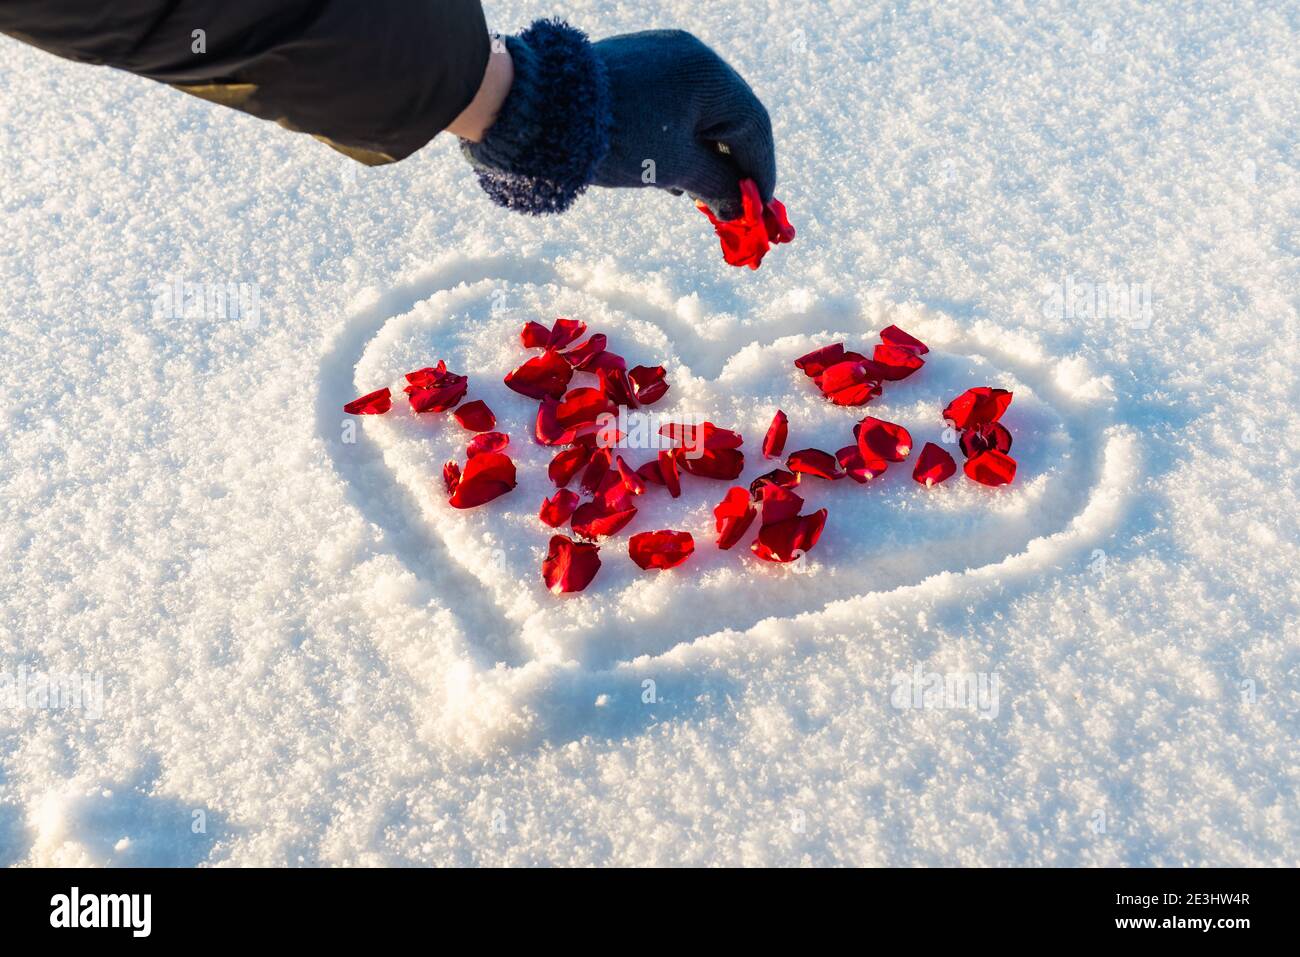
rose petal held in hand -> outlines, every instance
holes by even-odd
[[[993,449],[1005,453],[1009,452],[1012,445],[1012,435],[999,421],[981,426],[974,426],[961,432],[959,443],[963,455],[968,458],[986,450]]]
[[[890,462],[901,462],[911,453],[912,441],[910,434],[904,427],[867,415],[854,429],[863,461],[869,463],[879,460]]]
[[[504,454],[490,452],[476,455],[468,460],[449,501],[453,508],[462,509],[476,507],[492,500],[514,489],[516,485],[516,475],[514,463]]]
[[[437,367],[421,369],[407,374],[408,385],[404,389],[412,409],[417,413],[440,413],[455,407],[464,397],[468,388],[468,377],[447,371],[445,361],[439,361]]]
[[[580,497],[577,493],[567,489],[559,489],[552,498],[544,499],[539,514],[539,519],[550,527],[559,527],[565,524],[573,514],[580,501]]]
[[[392,407],[391,392],[387,386],[381,389],[351,401],[344,406],[344,412],[351,415],[374,415],[387,413]]]
[[[828,480],[837,480],[844,477],[836,457],[822,450],[810,448],[793,452],[788,456],[786,464],[790,472],[813,475]]]
[[[965,474],[973,480],[985,485],[995,487],[1010,483],[1015,477],[1017,465],[1014,459],[996,450],[986,450],[967,460],[964,466]]]
[[[550,539],[548,553],[542,564],[542,576],[547,588],[554,594],[578,592],[586,588],[594,578],[601,564],[598,554],[598,546],[588,543],[578,543],[565,536],[557,535]]]
[[[977,387],[970,389],[955,399],[944,409],[943,417],[959,430],[991,424],[998,421],[1011,403],[1014,394],[1009,391],[990,387]]]
[[[669,530],[636,533],[629,539],[629,553],[633,561],[644,570],[673,568],[683,563],[694,552],[694,541],[691,533]]]
[[[741,539],[752,523],[757,514],[757,510],[750,495],[744,487],[737,486],[731,488],[721,502],[714,510],[716,528],[718,535],[717,544],[720,549],[729,549]]]
[[[934,443],[927,442],[918,457],[913,473],[914,480],[929,487],[942,483],[956,473],[956,464],[950,453]]]
[[[481,400],[475,400],[458,406],[453,414],[460,425],[471,432],[486,432],[492,430],[496,423],[495,416],[487,405]]]
[[[555,349],[549,348],[542,355],[531,358],[505,376],[504,381],[507,386],[517,393],[539,400],[548,396],[557,400],[562,397],[574,373],[573,367]]]
[[[480,454],[491,452],[503,452],[509,443],[509,435],[495,431],[476,434],[467,446],[467,458],[472,458]]]
[[[785,413],[778,408],[763,442],[763,455],[768,458],[779,458],[784,449],[788,434],[788,419]]]
[[[750,179],[740,180],[742,203],[742,215],[737,219],[726,221],[719,219],[705,203],[697,203],[698,208],[706,215],[720,239],[725,261],[732,266],[748,266],[752,269],[758,268],[771,245],[790,242],[795,236],[795,229],[789,222],[784,205],[774,199],[764,207],[756,184]]]

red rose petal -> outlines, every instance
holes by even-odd
[[[516,485],[516,475],[514,463],[505,454],[489,452],[480,454],[468,459],[457,485],[449,501],[454,508],[463,509],[476,507],[492,500],[512,490]]]
[[[507,386],[517,393],[539,400],[547,396],[558,400],[564,393],[574,373],[573,367],[555,349],[549,348],[542,355],[531,358],[505,376],[504,381]]]
[[[844,477],[844,472],[840,470],[839,464],[835,456],[822,450],[810,448],[793,452],[788,456],[786,464],[790,471],[799,474],[808,474],[829,480],[837,480]]]
[[[658,455],[659,470],[664,484],[668,489],[672,498],[678,498],[681,494],[680,477],[677,454],[676,450],[661,450]]]
[[[614,414],[617,410],[616,405],[608,399],[601,390],[594,388],[575,388],[566,393],[556,409],[557,420],[562,427],[567,428],[588,425],[594,426],[601,415]]]
[[[816,381],[823,394],[835,404],[843,406],[859,406],[867,403],[880,395],[882,390],[880,382],[872,377],[867,362],[860,360],[846,360],[826,368]]]
[[[542,324],[535,321],[528,321],[521,331],[520,338],[524,348],[532,348],[545,347],[550,339],[550,330]]]
[[[647,483],[662,486],[666,484],[662,474],[658,460],[656,459],[648,462],[637,468],[636,474]]]
[[[749,487],[751,494],[756,497],[760,497],[763,485],[772,484],[787,489],[792,489],[800,484],[800,478],[798,474],[779,468],[759,476],[752,481]]]
[[[705,422],[701,425],[673,423],[662,426],[658,432],[669,439],[678,447],[687,451],[718,450],[738,449],[743,443],[743,437],[734,431],[718,428],[710,422]]]
[[[547,343],[548,349],[560,350],[574,342],[586,332],[587,326],[581,321],[562,318],[557,318],[551,329]]]
[[[676,456],[676,460],[682,470],[697,477],[728,481],[738,478],[744,469],[744,454],[736,449],[713,449],[709,448],[698,454],[682,451]]]
[[[566,487],[577,472],[585,467],[589,461],[592,453],[590,448],[579,445],[562,450],[554,456],[548,467],[548,475],[551,481],[558,487]]]
[[[761,498],[762,525],[771,525],[796,517],[804,504],[803,498],[794,492],[774,484],[769,484],[762,487]]]
[[[615,534],[627,525],[638,511],[634,506],[619,510],[611,510],[603,503],[596,501],[589,501],[579,506],[572,515],[571,526],[574,533],[585,539],[594,539]]]
[[[440,361],[436,367],[423,369],[407,374],[408,385],[404,389],[412,409],[417,413],[439,413],[455,407],[464,397],[468,388],[468,377],[447,371],[445,362]]]
[[[467,446],[467,458],[471,458],[477,455],[490,452],[503,452],[509,443],[509,435],[500,432],[491,431],[476,434]]]
[[[956,464],[951,454],[941,447],[931,442],[927,442],[918,457],[913,473],[914,480],[929,487],[944,482],[956,472]]]
[[[774,199],[764,207],[753,179],[740,180],[743,213],[739,218],[728,221],[720,220],[706,204],[696,203],[713,226],[720,240],[725,261],[734,266],[747,266],[756,270],[772,244],[788,242],[794,238],[795,230],[789,223],[784,206]]]
[[[618,367],[606,367],[598,370],[599,389],[607,398],[618,405],[636,408],[638,404],[635,397],[631,381],[626,370]]]
[[[843,361],[845,352],[843,343],[835,343],[817,349],[795,360],[794,365],[805,373],[808,377],[814,378],[822,374],[829,367]]]
[[[774,198],[764,207],[763,216],[769,239],[774,244],[789,243],[795,238],[796,230],[789,221],[786,208],[783,203]]]
[[[584,370],[593,360],[595,356],[605,350],[607,343],[607,337],[602,334],[594,334],[584,342],[562,353],[564,357],[576,370]]]
[[[624,485],[632,495],[642,495],[646,489],[646,481],[635,471],[631,469],[620,454],[616,459],[616,468]]]
[[[551,527],[559,527],[565,524],[571,517],[580,502],[580,497],[577,493],[567,489],[559,489],[552,498],[544,499],[539,514],[540,520]]]
[[[822,509],[812,514],[790,518],[771,524],[764,524],[750,550],[759,558],[769,562],[784,563],[790,562],[807,553],[818,541],[827,517],[827,511]]]
[[[879,460],[890,462],[900,462],[906,459],[912,449],[912,437],[904,427],[868,415],[854,428],[863,461],[869,463]]]
[[[683,563],[694,552],[694,541],[691,533],[669,530],[636,533],[629,540],[629,553],[633,561],[644,570],[673,568]]]
[[[908,377],[924,365],[924,359],[907,347],[882,344],[875,347],[872,358],[881,375],[888,381],[897,381]]]
[[[598,546],[588,543],[578,543],[565,536],[557,535],[550,539],[548,553],[542,565],[542,576],[548,590],[555,594],[569,593],[583,590],[594,578],[601,564],[598,554]]]
[[[998,421],[1011,403],[1014,394],[1009,391],[990,387],[977,387],[969,389],[951,402],[944,410],[943,417],[959,430],[991,424]]]
[[[343,407],[345,413],[352,415],[368,415],[385,414],[392,408],[391,392],[387,386],[381,389],[358,398],[348,403]]]
[[[486,432],[492,430],[496,423],[495,416],[487,405],[482,400],[475,400],[458,406],[453,414],[461,426],[472,432]]]
[[[635,398],[640,405],[650,405],[662,398],[668,391],[669,385],[665,378],[666,374],[663,366],[650,367],[644,366],[636,366],[630,370],[629,376],[635,388]]]
[[[788,435],[788,419],[785,413],[778,409],[774,416],[763,443],[763,455],[768,458],[778,458],[783,452]]]
[[[902,348],[911,351],[917,355],[923,355],[929,352],[928,346],[893,324],[880,331],[879,337],[885,344]]]
[[[721,502],[714,510],[716,528],[718,535],[717,544],[720,549],[730,549],[744,536],[757,514],[757,510],[749,493],[744,487],[736,486],[731,488]]]
[[[446,462],[443,468],[443,478],[445,487],[449,496],[454,494],[460,481],[461,474],[459,466],[455,460]]]
[[[986,450],[993,449],[1007,454],[1012,446],[1012,435],[999,421],[980,426],[973,426],[961,432],[959,443],[963,455],[968,458]]]
[[[611,450],[607,448],[598,448],[593,451],[580,480],[580,487],[589,494],[595,494],[610,471],[612,460]]]
[[[848,476],[856,482],[863,484],[879,476],[885,472],[888,466],[887,461],[874,459],[868,461],[863,459],[859,446],[855,444],[839,449],[836,454],[837,460]]]
[[[597,375],[602,369],[627,369],[626,361],[621,356],[606,349],[592,356],[583,370]]]
[[[965,474],[975,481],[985,485],[995,487],[1010,483],[1016,475],[1017,462],[1009,456],[994,449],[990,449],[976,455],[966,461],[964,467]]]

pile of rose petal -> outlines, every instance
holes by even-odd
[[[519,334],[523,347],[540,351],[504,377],[508,388],[539,403],[533,426],[533,441],[556,450],[547,470],[556,492],[541,503],[538,520],[551,529],[568,528],[572,535],[554,534],[541,568],[546,588],[557,594],[584,590],[600,569],[600,542],[621,532],[635,519],[641,495],[682,496],[684,480],[735,481],[745,469],[742,435],[711,423],[663,425],[651,459],[631,464],[620,453],[619,412],[657,403],[670,389],[663,366],[629,366],[600,332],[588,336],[585,323],[560,317],[550,328],[530,321]],[[759,522],[750,550],[759,560],[792,563],[817,545],[828,516],[825,508],[804,514],[805,499],[794,491],[808,477],[831,481],[847,477],[863,485],[911,455],[913,439],[904,427],[869,415],[853,426],[853,442],[833,453],[810,447],[789,453],[784,463],[745,486],[731,486],[714,510],[717,547],[730,550]],[[444,465],[443,478],[451,506],[464,510],[485,504],[516,488],[515,465],[506,453],[510,436],[497,430],[494,413],[480,400],[465,401],[469,378],[449,371],[443,363],[407,374],[404,390],[414,414],[450,413],[471,434],[463,465],[453,459]],[[883,331],[870,359],[835,342],[801,357],[794,362],[836,406],[862,406],[881,394],[885,382],[900,381],[923,367],[926,345],[892,325]],[[959,436],[969,478],[996,487],[1014,479],[1010,432],[999,421],[1013,398],[1008,390],[977,386],[950,402],[942,415]],[[676,568],[693,554],[696,542],[689,532],[665,529],[630,535],[629,555],[642,570]],[[928,487],[944,482],[957,471],[951,454],[929,441],[917,458],[912,478]],[[770,460],[782,457],[791,430],[787,415],[778,409],[764,439],[761,454]],[[384,388],[345,405],[345,412],[358,415],[385,414],[393,407],[390,389]]]
[[[737,219],[725,221],[718,218],[704,202],[697,202],[697,206],[713,226],[720,240],[725,260],[728,264],[739,267],[747,266],[756,270],[772,245],[791,242],[797,233],[788,219],[785,206],[775,198],[763,205],[756,183],[750,178],[739,182],[742,200],[742,215]]]

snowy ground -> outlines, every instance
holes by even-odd
[[[748,75],[774,116],[783,197],[800,232],[756,273],[725,267],[703,217],[670,196],[596,191],[563,218],[531,222],[489,206],[449,140],[391,168],[361,169],[312,141],[131,77],[69,64],[0,40],[0,390],[0,673],[102,678],[103,700],[83,709],[0,708],[0,864],[1297,864],[1300,720],[1296,436],[1300,82],[1296,7],[1283,3],[682,3],[574,2],[562,12],[596,36],[656,25],[692,28]],[[1001,494],[959,485],[924,493],[900,470],[876,487],[839,486],[807,497],[832,515],[809,568],[781,573],[700,551],[698,569],[634,578],[611,544],[605,586],[560,607],[538,606],[533,488],[495,515],[449,516],[430,487],[449,431],[373,419],[346,443],[341,403],[441,354],[488,371],[519,357],[493,330],[567,310],[606,330],[637,360],[668,360],[679,404],[706,407],[756,441],[775,403],[818,445],[834,425],[788,361],[826,332],[865,342],[892,320],[931,340],[935,361],[878,406],[932,440],[929,412],[967,384],[1010,384],[1023,481]],[[155,317],[157,288],[174,280],[255,285],[261,320]],[[898,674],[972,677],[998,693],[978,709],[901,708]],[[1150,294],[1150,321],[1115,307],[1056,309],[1063,284],[1131,285]],[[701,481],[663,521],[700,531],[717,488]],[[510,31],[556,6],[491,2],[492,25]],[[474,384],[517,429],[523,412],[485,371]]]

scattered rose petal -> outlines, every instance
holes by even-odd
[[[595,494],[610,471],[612,460],[611,450],[607,448],[597,448],[593,452],[580,480],[580,487],[589,494]]]
[[[492,500],[512,490],[516,484],[515,464],[503,453],[482,453],[469,459],[451,496],[450,503],[454,508],[463,509],[476,507]]]
[[[580,501],[580,497],[577,493],[567,489],[559,489],[552,498],[544,499],[539,514],[541,521],[551,527],[559,527],[565,524],[573,514]]]
[[[778,409],[774,416],[763,443],[763,455],[768,458],[779,458],[784,449],[788,434],[788,419],[785,413]]]
[[[765,207],[753,179],[740,180],[743,214],[737,219],[726,221],[719,219],[707,205],[701,202],[696,205],[706,215],[720,239],[725,261],[732,266],[747,266],[756,270],[772,244],[789,242],[795,237],[795,228],[789,224],[784,205],[774,199]]]
[[[1010,483],[1015,477],[1017,465],[1015,460],[1009,456],[994,449],[990,449],[979,453],[966,461],[964,467],[965,474],[975,481],[985,485],[995,487]]]
[[[912,449],[912,439],[909,432],[901,426],[867,415],[854,429],[863,461],[869,463],[879,460],[890,462],[900,462],[906,459]]]
[[[630,370],[629,376],[635,388],[635,397],[637,402],[642,405],[650,405],[662,398],[668,391],[669,385],[665,378],[666,374],[663,366],[648,367],[644,366],[636,366]]]
[[[443,478],[445,487],[449,496],[455,493],[461,477],[461,472],[458,463],[453,460],[444,464],[443,471]]]
[[[738,449],[743,443],[743,438],[740,434],[730,430],[718,428],[710,422],[705,422],[701,425],[672,423],[660,427],[659,433],[668,438],[683,451],[696,452],[707,450],[725,450]]]
[[[594,334],[584,342],[562,353],[564,357],[576,370],[584,370],[593,361],[595,356],[605,350],[607,343],[607,337],[602,334]]]
[[[662,474],[659,463],[657,458],[648,462],[637,468],[636,474],[647,483],[662,486],[666,484]]]
[[[959,430],[991,424],[998,421],[1011,403],[1013,395],[1010,391],[989,387],[977,387],[969,389],[951,402],[944,410],[943,417]]]
[[[929,487],[942,483],[956,473],[956,464],[951,454],[941,447],[928,441],[918,456],[913,473],[914,480]]]
[[[924,361],[917,353],[906,347],[883,344],[875,346],[872,359],[881,376],[888,381],[897,381],[908,377],[924,365]]]
[[[720,549],[731,549],[744,535],[758,513],[750,494],[744,487],[736,486],[730,489],[719,504],[714,510],[716,528],[718,535],[717,544]]]
[[[467,447],[467,458],[472,458],[477,455],[490,452],[503,452],[509,443],[509,435],[495,431],[490,431],[477,434],[472,438]]]
[[[549,349],[560,350],[574,342],[586,332],[587,326],[581,321],[562,318],[557,318],[551,329],[548,340],[546,344]]]
[[[624,485],[632,495],[642,495],[646,489],[646,482],[637,472],[629,467],[621,455],[616,457],[616,468]]]
[[[829,367],[844,361],[845,350],[843,343],[835,343],[817,349],[795,360],[794,365],[812,379],[819,376]]]
[[[517,393],[539,400],[547,396],[558,400],[562,397],[574,373],[573,367],[554,348],[549,348],[542,354],[531,358],[505,376],[504,381],[507,386]]]
[[[463,399],[468,388],[468,377],[447,371],[445,362],[440,361],[436,367],[423,369],[407,374],[408,385],[404,389],[412,409],[417,413],[439,413],[453,408]]]
[[[644,570],[673,568],[683,563],[694,552],[694,541],[691,533],[669,530],[636,533],[629,540],[629,553],[633,561]]]
[[[769,484],[762,487],[761,498],[762,525],[769,525],[778,523],[797,516],[804,504],[803,498],[790,490],[774,484]]]
[[[550,330],[542,324],[535,321],[528,321],[521,331],[520,338],[524,348],[533,348],[544,347],[548,344],[550,337]]]
[[[458,406],[453,414],[460,425],[471,432],[486,432],[492,430],[496,423],[495,416],[487,405],[481,400],[475,400]]]
[[[863,484],[879,476],[885,472],[888,466],[887,461],[876,459],[868,461],[863,458],[859,446],[855,444],[839,449],[836,454],[836,459],[847,475],[857,483]]]
[[[548,553],[542,565],[542,576],[547,588],[554,594],[577,592],[586,588],[594,578],[601,564],[598,554],[598,546],[588,543],[578,543],[565,536],[557,535],[550,539]]]
[[[610,510],[603,502],[589,501],[579,506],[573,513],[571,526],[576,535],[586,539],[594,539],[615,534],[628,524],[638,511],[634,506],[619,510]]]
[[[561,488],[567,486],[577,472],[585,467],[591,459],[592,449],[581,445],[577,445],[565,449],[555,455],[548,467],[548,476],[555,485]]]
[[[999,421],[980,426],[973,426],[961,432],[959,443],[963,455],[968,458],[986,450],[993,449],[1007,454],[1012,446],[1012,435]]]
[[[778,468],[759,476],[752,481],[749,487],[751,494],[756,497],[760,497],[764,485],[771,484],[788,489],[792,489],[800,484],[800,475],[784,469]]]
[[[676,450],[661,450],[658,455],[658,464],[663,483],[667,487],[672,498],[678,498],[681,494],[679,466]]]
[[[769,562],[788,563],[807,553],[818,541],[828,514],[825,508],[810,515],[798,516],[762,526],[756,540],[751,547],[752,552],[759,558]]]
[[[623,357],[606,349],[592,356],[588,361],[583,371],[597,374],[602,370],[627,369],[627,364]]]
[[[391,391],[387,386],[381,389],[351,401],[344,406],[344,412],[351,415],[375,415],[388,413],[392,406]]]
[[[867,403],[880,395],[882,390],[881,383],[871,375],[873,371],[863,359],[849,359],[827,367],[816,380],[823,394],[835,404],[843,406],[859,406]]]
[[[618,405],[636,408],[638,403],[635,397],[631,381],[627,372],[624,368],[616,367],[604,367],[597,372],[600,390],[609,400]]]
[[[744,454],[737,449],[724,448],[720,449],[707,448],[701,453],[695,454],[681,449],[675,459],[682,470],[696,477],[728,481],[738,478],[744,469]]]
[[[799,474],[807,474],[830,480],[837,480],[844,477],[836,457],[822,450],[810,448],[794,452],[789,455],[786,462],[787,468],[792,472]]]
[[[584,426],[595,426],[600,416],[615,413],[617,408],[600,389],[593,388],[576,388],[567,392],[556,408],[556,415],[559,425],[565,429]]]
[[[880,332],[879,337],[885,344],[906,349],[913,352],[917,355],[923,355],[929,352],[928,346],[895,325],[890,325]]]

